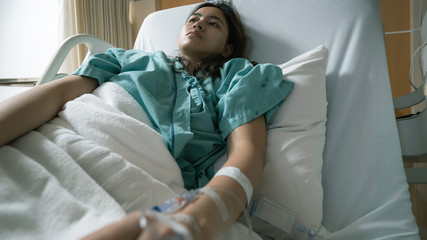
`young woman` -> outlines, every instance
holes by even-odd
[[[162,51],[151,54],[138,50],[109,49],[105,54],[94,55],[70,76],[35,88],[0,105],[0,146],[9,142],[55,117],[65,103],[85,93],[90,93],[100,84],[106,81],[111,81],[120,85],[137,100],[147,113],[155,128],[163,137],[171,153],[179,165],[187,189],[195,189],[203,187],[207,189],[193,201],[169,215],[132,213],[119,222],[110,225],[90,235],[88,239],[160,239],[164,237],[178,235],[188,235],[194,239],[214,239],[219,236],[236,220],[251,197],[252,188],[256,188],[260,180],[265,158],[266,140],[266,123],[279,105],[291,90],[293,84],[283,80],[280,68],[270,64],[259,64],[255,66],[244,58],[246,43],[243,26],[237,13],[229,2],[204,2],[191,13],[180,33],[178,41],[180,56],[174,59],[167,57]],[[214,177],[212,165],[227,150],[229,160],[224,164],[222,173]],[[141,216],[149,228],[140,229]]]

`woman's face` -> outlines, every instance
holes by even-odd
[[[233,49],[232,45],[227,44],[229,29],[228,24],[222,11],[214,7],[204,7],[199,9],[192,15],[188,19],[186,23],[181,30],[178,41],[178,48],[179,46],[181,56],[188,58],[190,62],[195,63],[208,56],[213,55],[221,54],[225,57],[227,57],[232,53]]]

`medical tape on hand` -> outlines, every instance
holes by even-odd
[[[248,205],[252,196],[253,189],[250,181],[247,177],[239,168],[233,167],[225,167],[223,168],[222,168],[216,173],[214,177],[219,176],[227,176],[234,179],[235,180],[241,185],[245,192],[247,197],[247,203]]]
[[[186,214],[175,214],[169,216],[174,220],[178,221],[183,222],[191,226],[195,232],[201,234],[201,230],[197,222],[193,216]]]
[[[189,240],[193,240],[193,238],[191,234],[187,228],[181,223],[171,217],[173,215],[164,214],[148,210],[143,213],[140,219],[139,224],[141,229],[146,230],[155,231],[154,229],[150,229],[149,223],[147,217],[151,218],[166,226],[170,227],[174,232],[180,236],[178,239]],[[192,221],[187,218],[186,221]],[[194,222],[196,221],[193,218]],[[183,217],[180,218],[183,219]]]
[[[221,198],[211,187],[207,186],[205,186],[205,187],[201,189],[201,192],[205,193],[216,205],[221,215],[223,221],[225,222],[227,221],[229,217],[229,213],[227,208],[224,202]]]

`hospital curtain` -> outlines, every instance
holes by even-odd
[[[89,34],[104,40],[112,44],[117,47],[128,49],[132,48],[132,38],[131,27],[129,21],[129,0],[60,0],[59,18],[59,38],[61,42],[70,36],[77,34]],[[65,73],[70,73],[78,67],[85,57],[87,51],[84,44],[74,48],[72,52],[68,55],[66,60],[59,71]]]

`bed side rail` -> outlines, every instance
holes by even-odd
[[[84,44],[88,47],[88,52],[85,59],[89,56],[96,53],[105,52],[109,48],[115,47],[113,45],[105,41],[90,35],[82,34],[77,34],[79,35],[74,35],[66,39],[61,45],[58,49],[36,85],[40,85],[54,80],[57,74],[59,69],[62,65],[66,57],[73,47],[80,44]]]

